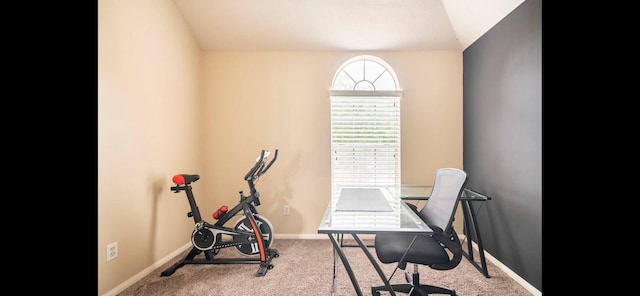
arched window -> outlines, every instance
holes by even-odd
[[[341,186],[376,187],[382,186],[387,187],[400,186],[400,100],[402,95],[395,72],[384,60],[374,56],[361,55],[344,62],[335,74],[330,92],[331,106],[331,146],[332,152],[331,169],[332,193]]]

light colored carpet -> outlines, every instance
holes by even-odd
[[[272,260],[274,268],[269,270],[265,276],[257,277],[258,264],[187,264],[180,268],[171,276],[161,278],[160,273],[184,257],[189,252],[186,251],[123,291],[119,296],[142,295],[235,295],[260,295],[264,296],[279,295],[331,295],[334,257],[330,240],[304,239],[275,239],[270,247],[278,249],[280,256]],[[490,262],[487,261],[490,278],[486,278],[464,258],[454,270],[438,271],[423,266],[419,267],[421,282],[453,289],[461,296],[488,295],[528,296],[532,294]],[[384,285],[375,270],[360,248],[344,248],[364,296],[371,295],[370,286]],[[338,259],[336,295],[357,295],[341,261]],[[243,257],[233,248],[221,249],[216,258]],[[403,270],[397,270],[390,283],[406,283]],[[396,266],[392,264],[380,264],[388,278]],[[406,271],[413,272],[413,265],[409,264]],[[376,257],[374,248],[368,248],[372,255]],[[380,295],[390,295],[383,291]],[[204,258],[202,254],[195,258]],[[354,242],[345,241],[348,245]]]

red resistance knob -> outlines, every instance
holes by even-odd
[[[228,211],[228,207],[224,205],[217,210],[217,211],[212,214],[212,217],[217,220],[218,219]]]

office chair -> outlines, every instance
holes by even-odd
[[[465,171],[455,168],[441,168],[436,171],[431,195],[423,208],[417,213],[434,232],[429,235],[418,235],[402,233],[380,233],[375,236],[375,249],[378,259],[383,263],[397,263],[399,269],[405,270],[407,263],[414,263],[414,271],[412,275],[405,271],[406,284],[391,284],[395,292],[407,293],[411,296],[438,294],[456,295],[455,290],[420,283],[418,265],[425,265],[436,270],[449,270],[454,268],[460,263],[462,256],[462,247],[458,237],[453,228],[453,222],[456,209],[468,178]],[[379,291],[388,291],[387,286],[375,286],[371,288],[373,296],[381,295]],[[411,244],[411,249],[407,249]]]

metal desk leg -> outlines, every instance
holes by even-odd
[[[463,206],[464,226],[463,232],[467,238],[468,249],[467,253],[463,252],[463,254],[486,278],[490,278],[487,267],[486,262],[483,245],[479,229],[477,222],[475,213],[473,210],[472,202],[468,201],[461,201]],[[474,260],[472,244],[472,239],[471,232],[473,232],[473,236],[476,238],[479,251],[480,261],[481,266]]]
[[[334,247],[333,253],[332,251],[333,257],[333,275],[332,280],[331,295],[334,296],[336,292],[337,280],[337,265],[338,265],[337,261],[338,259],[337,252]],[[338,241],[341,246],[342,243],[342,235],[335,235],[338,237]],[[333,236],[330,233],[329,236]]]
[[[345,234],[341,233],[336,235],[338,236],[338,241],[341,247],[358,247],[358,245],[350,245],[344,244],[344,240],[343,235]],[[370,248],[376,246],[372,244],[370,245],[365,245]]]
[[[332,234],[328,234],[330,240],[333,245],[334,249],[334,250],[338,255],[343,263],[348,274],[350,278],[356,292],[358,296],[363,296],[362,292],[356,279],[352,269],[344,253],[341,248],[339,243],[336,240]]]
[[[339,242],[336,239],[331,233],[329,236],[334,248],[334,254],[337,253],[343,263],[358,296],[362,296],[363,295],[349,262],[341,248],[343,238],[342,234],[338,234]],[[391,285],[373,256],[372,255],[367,248],[367,246],[354,232],[352,235],[369,260],[372,264],[376,270],[379,276],[382,280],[384,282],[385,286],[389,288],[390,295],[396,296]],[[336,275],[335,270],[335,257],[334,260],[334,286],[335,284],[335,279]],[[335,285],[332,289],[332,292],[335,292]]]
[[[356,241],[368,258],[376,270],[378,274],[383,281],[386,287],[389,289],[390,295],[394,296],[396,295],[394,291],[386,277],[384,273],[379,266],[376,261],[368,250],[367,247],[361,239],[354,233],[352,235]]]

